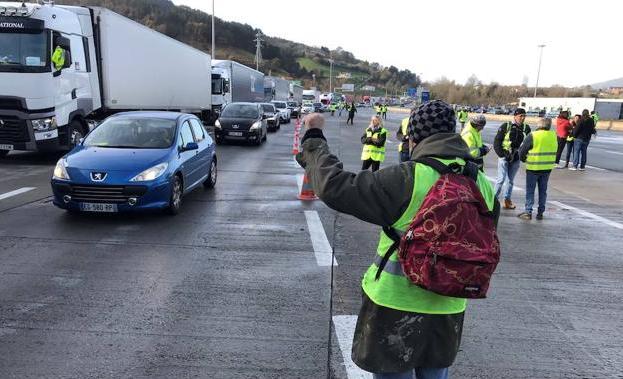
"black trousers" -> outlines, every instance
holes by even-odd
[[[364,160],[362,164],[362,170],[366,170],[371,167],[371,168],[373,172],[379,170],[380,166],[380,162],[379,161],[375,161],[371,159],[367,159],[369,160]]]
[[[348,125],[349,120],[352,126],[353,125],[354,119],[354,114],[349,113],[348,118],[346,122]]]
[[[567,141],[566,142],[566,138],[558,137],[557,138],[557,150],[555,163],[558,164],[560,160],[561,156]]]

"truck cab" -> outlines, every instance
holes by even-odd
[[[57,7],[50,4],[0,3],[0,157],[13,150],[46,151],[72,147],[89,131],[84,117],[92,110],[101,107],[101,100],[96,65],[90,9],[79,7]]]

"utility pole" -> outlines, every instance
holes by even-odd
[[[543,49],[546,45],[545,44],[541,44],[537,46],[540,50],[538,67],[537,74],[536,83],[534,91],[534,96],[532,97],[536,98],[537,96],[537,92],[540,74],[541,64],[542,59]]]
[[[312,73],[313,84],[312,86],[315,90],[316,86],[316,77],[315,73]]]
[[[329,58],[330,66],[330,75],[329,79],[330,89],[329,93],[332,93],[332,71],[333,63],[332,54],[330,51],[330,60]]]
[[[261,63],[262,58],[261,53],[261,42],[263,42],[262,38],[261,40],[262,34],[258,31],[256,35],[256,39],[254,40],[256,43],[256,55],[255,59],[256,63],[256,70],[260,71],[259,70],[259,67]]]
[[[215,50],[215,25],[214,8],[214,4],[215,0],[212,0],[212,9],[211,28],[211,34],[212,38],[211,45],[211,49],[212,59],[216,59]]]

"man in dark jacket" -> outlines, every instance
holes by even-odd
[[[379,378],[412,378],[415,372],[418,378],[448,379],[448,367],[453,363],[460,346],[466,300],[439,295],[412,284],[399,267],[395,250],[390,256],[388,265],[379,273],[378,261],[393,242],[382,232],[374,261],[366,272],[362,281],[363,300],[354,335],[352,358],[355,364]],[[390,226],[404,233],[427,193],[440,176],[431,167],[413,161],[420,158],[429,157],[456,163],[461,166],[471,159],[469,149],[455,130],[456,121],[454,112],[450,106],[440,101],[430,101],[413,110],[410,117],[408,131],[413,160],[387,167],[375,172],[362,171],[357,174],[345,171],[337,156],[332,155],[322,131],[323,120],[321,115],[310,115],[305,120],[306,132],[302,140],[303,151],[297,157],[298,162],[304,167],[316,194],[331,208],[380,226]],[[479,173],[477,185],[496,221],[499,214],[499,204],[493,195],[493,189],[483,173]]]
[[[573,166],[569,167],[569,170],[578,170],[582,171],[585,170],[587,159],[587,149],[592,135],[596,134],[595,123],[588,110],[584,108],[580,121],[573,130],[574,142],[574,153]]]
[[[531,132],[528,125],[524,123],[526,115],[525,109],[517,108],[514,113],[514,118],[512,122],[503,123],[498,130],[494,140],[494,149],[499,158],[498,161],[498,172],[495,187],[495,194],[498,199],[506,180],[508,180],[507,188],[504,194],[503,208],[508,209],[515,209],[516,207],[511,200],[514,180],[520,165],[518,150],[527,134]]]

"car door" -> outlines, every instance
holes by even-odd
[[[199,147],[197,156],[199,161],[198,164],[198,180],[208,175],[211,161],[212,157],[212,152],[214,148],[207,137],[207,133],[199,120],[195,118],[191,118],[189,121],[196,141]]]
[[[200,162],[198,156],[199,150],[192,150],[184,151],[184,147],[191,142],[196,142],[192,130],[191,126],[188,120],[184,120],[180,128],[178,138],[178,156],[180,160],[180,166],[182,174],[184,178],[184,188],[187,190],[196,183],[199,178],[198,175],[198,171]]]

